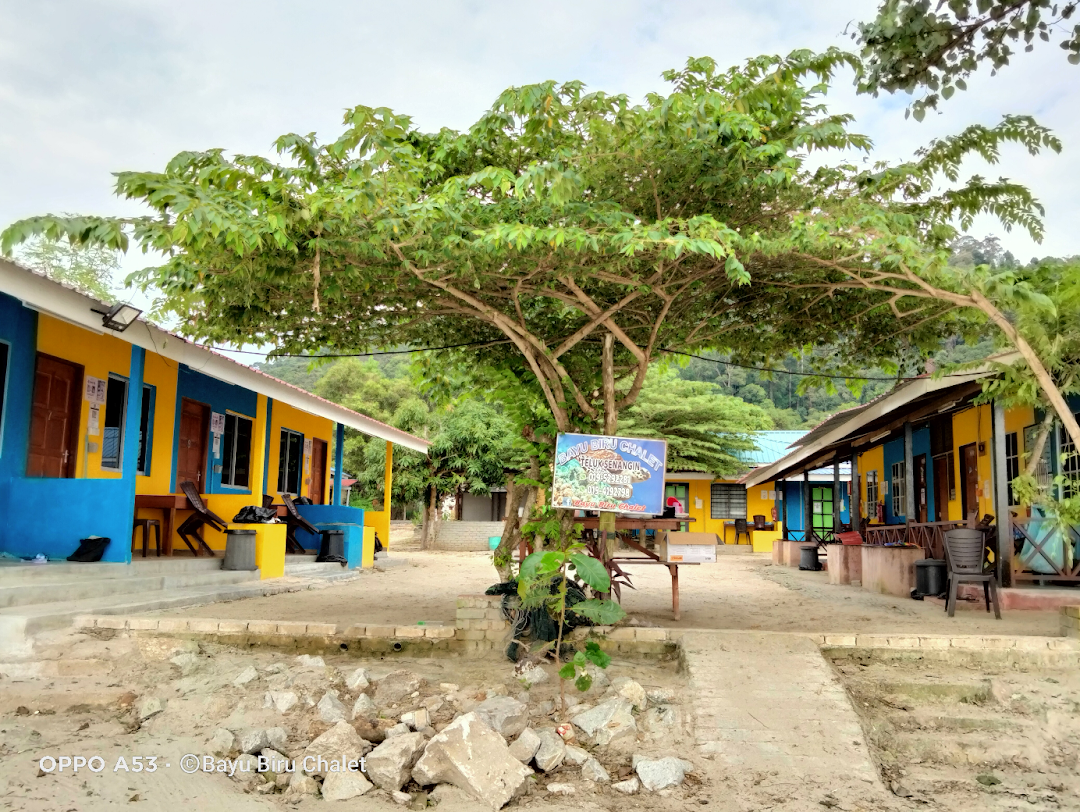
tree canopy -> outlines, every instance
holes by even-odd
[[[1023,40],[1025,52],[1033,50],[1037,39],[1044,43],[1056,38],[1071,64],[1080,64],[1080,24],[1069,24],[1077,9],[1077,0],[953,0],[932,3],[928,0],[884,0],[874,20],[859,24],[852,36],[861,44],[865,69],[859,80],[859,90],[869,93],[924,90],[925,94],[914,102],[909,112],[921,122],[927,109],[937,108],[939,100],[952,98],[956,90],[966,90],[966,80],[983,63],[989,63],[993,74],[1008,64]]]
[[[652,362],[665,350],[718,349],[739,360],[762,363],[801,348],[829,345],[835,352],[813,363],[853,373],[907,347],[935,348],[956,308],[975,305],[948,264],[948,242],[980,212],[1041,236],[1041,207],[1025,188],[1007,180],[959,179],[960,162],[973,152],[994,163],[1003,145],[1017,142],[1032,152],[1060,147],[1055,137],[1028,117],[1007,117],[996,127],[977,126],[932,143],[903,165],[863,167],[844,162],[811,170],[805,161],[811,152],[869,150],[870,140],[851,130],[851,116],[830,113],[822,99],[836,70],[856,63],[851,55],[832,50],[759,57],[725,71],[705,57],[663,75],[672,88],[635,106],[624,95],[585,92],[580,82],[549,82],[508,89],[468,132],[421,133],[404,117],[384,108],[355,107],[346,114],[344,133],[326,145],[312,135],[284,135],[276,143],[282,162],[216,150],[180,154],[161,172],[119,172],[118,193],[146,204],[154,213],[143,218],[43,217],[21,221],[3,232],[4,246],[37,234],[126,249],[130,238],[169,257],[140,278],[165,292],[167,306],[186,320],[189,333],[210,341],[271,343],[288,352],[327,348],[355,350],[406,343],[416,346],[468,345],[468,357],[481,369],[519,363],[538,383],[558,430],[598,428],[612,434],[621,411],[635,404]]]
[[[39,272],[54,280],[76,288],[102,301],[111,303],[116,299],[113,290],[115,281],[113,276],[121,269],[118,251],[97,245],[73,243],[65,239],[54,239],[38,235],[11,250],[13,260],[23,265]]]

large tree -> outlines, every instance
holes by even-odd
[[[273,343],[285,351],[364,348],[409,342],[415,346],[466,344],[478,368],[522,364],[539,386],[557,429],[615,430],[620,412],[635,403],[652,362],[665,350],[720,349],[738,361],[767,362],[795,348],[831,345],[834,356],[814,356],[817,365],[853,372],[909,346],[934,347],[964,293],[929,296],[925,288],[947,262],[955,222],[988,211],[1038,233],[1040,208],[1024,188],[1007,182],[951,184],[958,164],[969,152],[994,157],[1004,142],[1019,142],[1033,152],[1058,143],[1031,119],[1013,117],[933,145],[906,165],[868,169],[846,163],[811,170],[805,161],[813,151],[870,149],[868,139],[850,131],[851,118],[829,112],[821,100],[834,71],[855,61],[842,51],[758,57],[725,72],[703,57],[665,75],[672,89],[635,106],[624,96],[585,92],[580,82],[545,83],[508,89],[468,132],[421,133],[406,118],[383,108],[356,107],[345,116],[346,130],[329,145],[294,133],[276,141],[284,161],[214,151],[180,154],[161,172],[120,172],[117,191],[150,207],[152,215],[140,218],[31,218],[4,231],[4,245],[38,234],[127,249],[130,237],[168,258],[141,278],[162,290],[190,333],[212,341]]]

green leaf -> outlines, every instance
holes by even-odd
[[[573,662],[565,664],[561,667],[558,673],[559,677],[566,680],[573,679],[576,673],[576,668]]]
[[[581,692],[587,692],[592,685],[592,678],[588,673],[578,676],[575,682],[577,689]]]
[[[611,661],[611,657],[601,649],[598,643],[591,641],[586,644],[585,656],[588,660],[600,668],[605,669],[608,667]]]
[[[565,557],[560,553],[552,551],[541,553],[540,563],[537,572],[539,574],[546,574],[558,571],[564,563]]]
[[[539,571],[540,564],[544,553],[540,551],[529,555],[522,561],[519,572],[519,580],[529,580],[536,577]]]
[[[586,656],[582,651],[576,651],[573,658],[573,664],[584,667],[587,663]]]
[[[606,593],[610,591],[610,577],[604,565],[596,559],[583,553],[574,553],[570,555],[570,560],[579,578],[595,591],[599,593]]]
[[[605,601],[590,599],[573,605],[570,610],[580,616],[588,619],[597,625],[610,625],[617,622],[627,615],[620,605],[610,600]]]

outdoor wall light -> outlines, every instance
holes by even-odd
[[[123,332],[140,316],[143,311],[131,305],[123,303],[114,304],[108,311],[92,308],[92,312],[98,313],[103,316],[102,321],[104,327],[119,332]]]

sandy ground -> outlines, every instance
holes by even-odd
[[[922,632],[926,633],[1060,635],[1057,612],[1012,611],[998,621],[985,612],[965,608],[949,619],[938,605],[870,593],[859,588],[829,585],[826,572],[807,572],[772,565],[770,556],[759,554],[724,554],[716,564],[680,567],[681,621],[674,621],[671,609],[671,583],[666,567],[642,565],[628,568],[636,589],[624,590],[623,606],[640,624],[687,628],[840,633]],[[487,553],[411,552],[397,554],[409,564],[364,573],[362,577],[342,586],[173,611],[165,614],[242,619],[269,619],[352,624],[411,625],[420,621],[454,621],[457,594],[482,593],[496,578]]]

